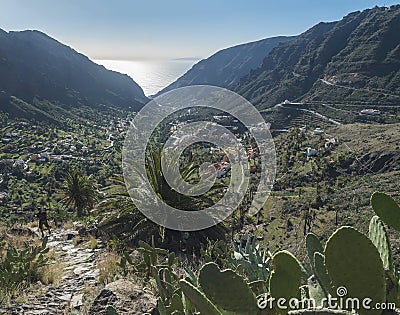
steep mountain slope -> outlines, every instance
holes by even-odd
[[[232,87],[235,91],[247,98],[263,109],[287,99],[314,102],[343,103],[352,102],[370,104],[400,104],[400,37],[398,31],[400,27],[400,4],[389,8],[379,7],[349,14],[338,22],[324,23],[319,23],[293,40],[275,47],[265,59],[261,67],[241,79],[239,83]]]
[[[181,77],[158,93],[158,95],[173,89],[185,86],[203,84],[213,85],[223,87],[227,87],[238,82],[240,78],[249,73],[251,69],[256,69],[261,65],[263,60],[274,47],[283,42],[291,40],[296,37],[291,37],[279,36],[239,45],[221,50],[206,59],[202,60],[196,64],[187,72]]]
[[[17,115],[24,112],[34,114],[41,118],[46,115],[38,105],[47,102],[53,105],[53,109],[61,108],[66,109],[73,107],[85,106],[98,107],[100,104],[125,108],[139,109],[147,99],[141,88],[128,76],[107,69],[94,63],[85,56],[39,31],[6,32],[0,29],[0,109],[7,112]],[[20,100],[16,106],[16,98]]]

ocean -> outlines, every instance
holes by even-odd
[[[150,96],[155,94],[181,76],[190,69],[193,65],[199,61],[199,59],[174,59],[172,60],[135,60],[131,61],[115,60],[95,60],[93,61],[104,66],[108,69],[129,75],[132,79],[142,87],[146,96]]]

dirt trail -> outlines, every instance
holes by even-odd
[[[78,315],[80,310],[88,308],[85,304],[85,295],[90,293],[98,284],[99,271],[96,265],[96,260],[99,254],[102,250],[100,241],[97,249],[93,249],[87,248],[87,244],[81,245],[75,245],[73,239],[78,233],[73,230],[55,230],[49,238],[48,247],[54,250],[56,258],[63,268],[62,279],[55,285],[50,285],[36,284],[28,291],[26,296],[20,297],[15,300],[24,302],[18,303],[14,301],[11,306],[5,309],[0,308],[0,314],[48,315],[53,314],[71,314],[75,310]]]

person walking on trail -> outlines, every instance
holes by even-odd
[[[50,226],[48,222],[47,216],[47,212],[41,208],[39,208],[38,211],[35,216],[38,218],[39,224],[39,230],[41,231],[42,239],[44,236],[44,227],[46,227],[50,236],[51,233]]]

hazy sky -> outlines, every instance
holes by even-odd
[[[392,1],[348,0],[254,0],[168,0],[147,0],[143,1],[127,0],[100,1],[94,0],[0,0],[0,28],[7,31],[12,30],[35,29],[40,30],[94,59],[112,59],[131,60],[145,58],[163,58],[206,57],[220,49],[241,43],[278,35],[291,35],[298,34],[320,21],[331,21],[339,19],[349,12],[371,7],[396,4]]]

